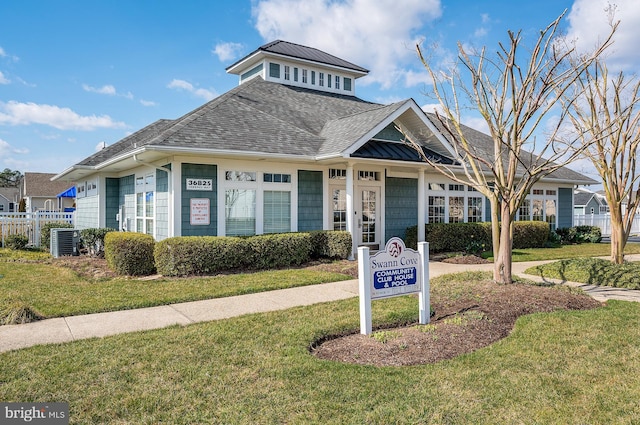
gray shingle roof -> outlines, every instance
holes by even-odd
[[[175,120],[159,120],[84,160],[77,165],[96,165],[144,146],[170,147],[178,149],[205,149],[224,151],[307,156],[314,157],[341,154],[408,102],[406,101],[385,105],[368,102],[356,97],[330,93],[264,81],[259,77],[245,83]],[[489,136],[465,126],[466,134],[479,151],[490,157],[493,143]],[[565,167],[549,177],[580,182],[590,179]],[[436,127],[442,128],[434,116],[426,114]]]
[[[281,40],[276,40],[260,47],[227,68],[227,70],[233,67],[256,53],[261,51],[278,54],[298,59],[301,59],[354,70],[359,72],[368,73],[369,71],[364,68],[317,49]]]
[[[55,176],[56,174],[49,173],[25,172],[22,182],[21,187],[23,197],[29,196],[30,197],[53,197],[69,188],[72,185],[68,182],[62,181],[51,181],[51,178]]]

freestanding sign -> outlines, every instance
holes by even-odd
[[[428,260],[428,243],[422,242],[418,244],[418,251],[406,248],[403,239],[394,237],[387,242],[384,250],[370,256],[368,247],[359,247],[358,252],[359,270],[360,304],[361,333],[367,335],[372,332],[371,305],[372,300],[416,293],[419,293],[419,323],[424,324],[429,323],[430,311]]]

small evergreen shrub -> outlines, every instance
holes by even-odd
[[[29,240],[26,235],[19,234],[10,235],[5,238],[5,247],[10,249],[17,250],[23,250],[28,246]]]
[[[350,233],[346,231],[328,231],[322,230],[320,231],[314,231],[310,232],[312,248],[311,257],[314,259],[324,258],[337,259],[347,259],[351,253],[352,245],[352,238]]]
[[[249,246],[247,267],[257,269],[264,269],[284,267],[303,264],[311,259],[312,246],[311,245],[311,237],[309,233],[285,233],[281,234],[271,234],[254,236],[247,239]]]
[[[154,254],[154,247],[155,243],[153,237],[145,234],[130,232],[110,232],[105,234],[105,256],[108,266],[116,272],[123,275],[140,276],[149,275],[155,273]]]
[[[479,223],[431,223],[425,225],[425,237],[429,244],[429,248],[431,253],[446,252],[477,252],[481,249],[487,251],[492,250],[491,222],[481,222]],[[513,242],[513,249],[544,247],[549,237],[549,223],[537,221],[518,221],[514,223]],[[404,240],[406,246],[413,249],[417,249],[417,226],[412,226],[406,229]]]
[[[481,223],[430,223],[425,225],[425,237],[429,244],[429,248],[431,253],[446,252],[460,252],[465,251],[469,248],[477,249],[479,247],[484,245],[485,249],[490,249],[491,245],[491,228],[490,223],[483,222]],[[405,233],[405,242],[406,246],[417,250],[417,226],[410,226]]]
[[[540,248],[544,247],[548,240],[550,232],[550,227],[548,223],[543,221],[514,221],[513,238],[513,249]]]
[[[561,242],[563,244],[597,243],[601,241],[602,237],[600,227],[584,225],[582,226],[577,226],[566,228],[560,228],[556,229],[556,233],[560,236]]]
[[[41,226],[40,231],[40,247],[47,250],[50,250],[50,243],[51,229],[62,228],[73,228],[74,226],[67,222],[50,222]]]
[[[193,236],[175,237],[165,239],[157,243],[154,250],[154,257],[158,273],[167,276],[205,275],[238,268],[245,265],[249,246],[248,239],[235,237]]]
[[[82,245],[87,248],[90,256],[100,257],[100,258],[104,257],[104,239],[106,234],[117,230],[110,228],[88,228],[80,231],[80,236]]]

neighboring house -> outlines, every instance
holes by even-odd
[[[609,212],[606,200],[603,195],[588,190],[584,188],[579,188],[574,191],[574,214],[582,215],[593,214],[605,214]]]
[[[12,212],[16,212],[18,211],[20,196],[20,189],[16,187],[10,187],[8,188],[4,187],[0,187],[0,213]]]
[[[392,236],[403,236],[407,227],[432,222],[476,222],[490,220],[490,207],[486,199],[472,188],[450,181],[421,161],[415,150],[406,145],[396,125],[401,124],[423,148],[425,154],[454,165],[458,159],[433,116],[424,112],[412,98],[386,105],[369,102],[356,97],[356,80],[368,73],[366,69],[316,49],[278,40],[262,46],[226,69],[239,77],[239,86],[175,120],[159,120],[100,151],[58,174],[54,180],[77,182],[77,226],[82,227],[109,227],[152,234],[157,240],[179,235],[246,235],[322,229],[348,229],[354,237],[354,250],[362,244],[376,249]],[[564,167],[537,184],[520,209],[517,219],[547,220],[553,227],[567,227],[573,224],[573,191],[576,184],[594,184],[593,180]],[[491,155],[493,141],[485,134],[467,127],[468,136],[475,146]]]
[[[74,207],[75,198],[57,196],[67,191],[70,187],[70,183],[63,181],[54,181],[50,180],[57,174],[47,173],[25,172],[20,185],[21,198],[25,198],[26,212],[47,211],[64,211]]]

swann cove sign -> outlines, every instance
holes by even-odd
[[[369,248],[361,246],[358,250],[359,272],[361,331],[362,335],[372,333],[371,310],[371,300],[416,293],[420,294],[420,323],[425,324],[429,322],[430,307],[429,302],[428,243],[423,242],[419,244],[418,251],[406,248],[402,239],[394,237],[387,242],[384,250],[377,252],[374,256],[369,256]]]

